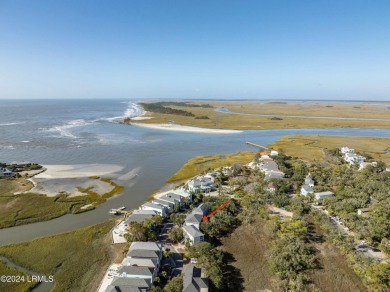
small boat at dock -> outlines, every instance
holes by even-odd
[[[124,206],[121,207],[116,209],[112,209],[108,212],[111,214],[116,215],[120,215],[124,213],[124,211],[123,210],[127,208]]]

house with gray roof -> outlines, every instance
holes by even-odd
[[[335,195],[330,191],[327,191],[323,192],[315,193],[315,199],[319,202],[321,202],[323,199],[332,197]]]
[[[131,243],[129,250],[148,250],[161,252],[162,248],[161,244],[154,242],[144,242],[136,241]]]
[[[174,207],[174,203],[169,202],[164,200],[158,199],[154,199],[153,198],[152,203],[160,205],[166,207],[168,211],[171,211]]]
[[[200,241],[203,241],[204,239],[204,235],[199,229],[192,225],[185,225],[181,228],[183,229],[183,233],[185,238],[190,240],[191,245],[192,245]]]
[[[5,168],[1,167],[0,170],[0,178],[11,178],[16,176],[16,173],[7,168]]]
[[[192,197],[191,193],[188,192],[183,189],[175,189],[177,190],[172,191],[176,194],[180,196],[184,199],[184,203],[187,204],[191,203],[192,201]]]
[[[312,189],[314,186],[314,182],[313,178],[310,173],[305,177],[305,179],[304,184],[310,186]]]
[[[143,210],[149,210],[156,211],[160,216],[165,217],[166,217],[168,213],[168,209],[166,207],[153,203],[147,202],[140,206],[140,209]]]
[[[198,214],[196,214],[192,213],[188,214],[185,220],[184,225],[192,225],[199,229],[200,228],[200,224],[202,220],[203,216],[202,214]]]
[[[159,252],[150,250],[130,250],[129,252],[128,250],[127,257],[130,258],[146,258],[151,259],[155,258],[159,259],[161,258],[161,254]]]
[[[208,176],[207,175],[203,176],[200,176],[193,179],[188,182],[187,184],[189,191],[194,192],[200,191],[201,192],[210,192],[214,187],[214,179],[212,176]]]
[[[196,268],[193,264],[187,264],[183,269],[183,273],[182,271],[183,277],[183,292],[208,292],[209,290],[208,279],[203,277],[202,278],[201,270],[200,268]]]
[[[147,214],[158,215],[158,212],[153,210],[134,210],[132,214]]]
[[[114,277],[110,285],[106,288],[105,292],[147,292],[151,286],[151,282],[147,280],[143,279],[137,279],[118,277]]]
[[[123,259],[122,264],[124,266],[135,266],[148,267],[158,269],[159,265],[158,263],[158,259],[154,258],[127,258],[127,257]]]
[[[302,196],[306,196],[310,194],[314,193],[314,190],[308,185],[305,184],[301,186],[301,190],[300,193]]]
[[[142,223],[147,219],[151,219],[156,215],[148,214],[132,214],[125,220],[125,224],[128,225],[134,222],[141,223]]]
[[[283,172],[279,171],[267,171],[265,174],[265,181],[268,181],[272,179],[280,179],[284,178],[285,174]]]
[[[136,266],[123,266],[118,269],[117,273],[119,277],[129,278],[140,279],[144,279],[149,281],[152,283],[156,275],[155,268]]]
[[[208,214],[210,209],[209,206],[203,203],[201,204],[197,207],[192,210],[192,214],[199,214],[203,216]]]

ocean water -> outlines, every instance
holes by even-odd
[[[42,100],[22,101],[0,100],[0,162],[7,162],[25,160],[45,164],[119,164],[122,170],[113,175],[114,179],[118,179],[118,183],[125,186],[123,194],[116,196],[92,211],[77,215],[68,215],[49,221],[0,230],[0,244],[18,242],[86,226],[107,220],[111,216],[107,213],[110,209],[124,205],[129,209],[136,208],[140,205],[153,193],[165,185],[165,181],[189,159],[197,155],[208,155],[256,149],[244,143],[249,141],[262,145],[267,145],[286,135],[329,135],[390,137],[390,130],[380,129],[309,129],[248,131],[232,134],[205,134],[164,131],[117,123],[123,118],[137,116],[143,112],[135,100],[106,100]]]

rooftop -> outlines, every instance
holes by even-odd
[[[182,227],[185,232],[194,238],[197,237],[204,236],[204,234],[198,229],[192,225],[186,225]]]
[[[129,250],[144,250],[157,251],[161,251],[162,248],[161,245],[155,242],[142,242],[136,241],[138,242],[132,242],[132,244],[130,246]]]

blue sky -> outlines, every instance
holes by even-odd
[[[0,98],[152,98],[295,99],[341,99],[390,100],[390,0],[321,1],[260,0],[256,1],[167,0],[84,1],[0,0]]]

